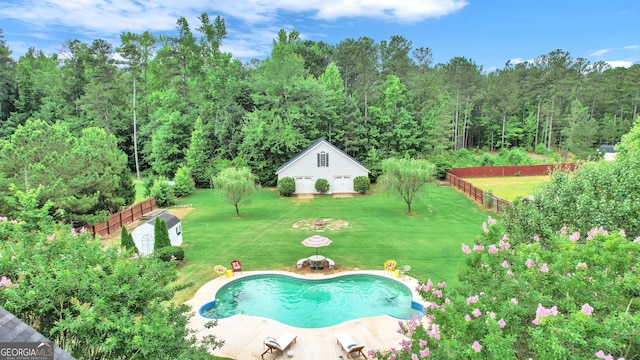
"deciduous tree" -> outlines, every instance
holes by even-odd
[[[250,202],[250,196],[257,191],[256,180],[255,176],[251,173],[250,169],[245,167],[240,168],[230,167],[221,171],[213,180],[214,186],[221,192],[224,202],[232,204],[235,208],[236,216],[240,217],[239,208],[241,204],[246,204]]]
[[[425,184],[431,182],[436,171],[435,165],[425,160],[402,159],[390,158],[382,161],[382,175],[378,181],[383,191],[388,191],[399,194],[407,205],[408,214],[411,214],[411,204],[420,197],[422,191]]]

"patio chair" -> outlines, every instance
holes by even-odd
[[[231,268],[233,272],[233,273],[238,272],[240,272],[242,275],[242,265],[241,261],[237,260],[232,260],[230,263]]]
[[[309,259],[307,258],[303,258],[297,261],[297,268],[299,269],[308,264],[309,264]]]
[[[335,265],[335,263],[332,259],[328,258],[326,258],[325,261],[327,265],[328,268],[330,269],[334,269]]]
[[[387,272],[392,272],[394,271],[397,264],[395,260],[387,260],[384,264],[384,271]]]
[[[273,353],[273,350],[280,351],[280,354],[276,353],[276,357],[283,354],[291,345],[292,343],[296,342],[297,337],[294,333],[285,332],[277,339],[271,337],[267,337],[263,342],[267,349],[261,354],[261,358],[264,359],[264,355],[268,352]]]
[[[349,334],[344,333],[336,336],[337,342],[347,354],[347,358],[353,358],[353,355],[358,356],[362,355],[365,358],[367,358],[363,351],[365,345],[358,344],[353,340]]]
[[[399,268],[400,275],[401,273],[404,277],[411,269],[411,266],[409,265],[404,265]]]

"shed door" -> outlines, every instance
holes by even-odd
[[[354,192],[353,185],[353,180],[352,176],[334,176],[333,181],[332,192],[335,193],[347,193]]]
[[[298,176],[294,178],[296,187],[295,193],[314,193],[315,191],[313,180],[313,177],[309,176]]]

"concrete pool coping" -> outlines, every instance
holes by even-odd
[[[377,271],[348,271],[332,274],[312,274],[304,275],[283,271],[245,271],[230,278],[221,276],[208,282],[197,291],[193,298],[186,302],[195,314],[190,320],[188,326],[195,331],[198,338],[208,335],[214,335],[217,339],[226,341],[223,347],[214,351],[214,355],[238,360],[251,359],[259,359],[265,348],[263,342],[266,337],[278,337],[285,332],[297,334],[297,341],[288,349],[294,352],[293,359],[332,359],[347,358],[346,354],[337,343],[336,334],[349,333],[355,341],[365,345],[365,355],[369,350],[398,348],[404,336],[397,332],[399,320],[390,316],[382,316],[352,320],[334,326],[313,329],[293,327],[271,319],[241,314],[218,320],[218,325],[210,329],[205,328],[205,324],[212,320],[197,314],[200,307],[212,301],[219,288],[232,280],[247,276],[261,274],[278,274],[307,279],[328,279],[344,275],[365,274],[383,276],[405,284],[412,292],[412,300],[425,305],[425,302],[415,290],[419,281],[409,276],[393,277],[391,273],[381,270]],[[280,354],[267,353],[264,359],[273,359]],[[287,358],[287,354],[283,354],[283,358]]]

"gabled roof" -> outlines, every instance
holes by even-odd
[[[613,145],[601,145],[598,151],[608,153],[615,153],[615,146]]]
[[[321,144],[323,143],[334,149],[336,151],[355,164],[368,172],[370,171],[362,164],[329,142],[322,138],[319,138],[312,144],[307,148],[299,153],[277,169],[276,174],[280,173],[282,171],[299,159],[308,153],[312,151]]]
[[[51,342],[47,338],[23,322],[4,308],[0,306],[0,330],[0,342]],[[54,344],[54,360],[76,360],[75,358]]]
[[[160,218],[165,221],[166,225],[167,225],[167,229],[171,229],[172,228],[176,225],[180,223],[180,219],[177,217],[167,212],[165,212],[155,217],[147,222],[149,224],[153,226],[155,223],[156,218]]]

